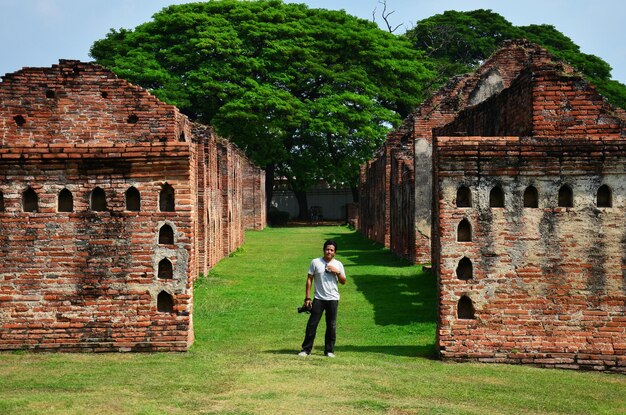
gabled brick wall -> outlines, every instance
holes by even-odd
[[[431,227],[432,183],[430,179],[432,168],[431,158],[433,130],[454,121],[458,114],[466,108],[478,105],[486,99],[510,87],[512,83],[527,66],[549,63],[552,59],[545,50],[531,43],[520,40],[508,42],[480,67],[475,73],[453,78],[423,103],[405,120],[400,128],[390,134],[384,147],[375,158],[376,162],[371,161],[362,169],[361,188],[365,189],[364,197],[360,197],[360,227],[363,234],[372,239],[371,229],[384,229],[387,233],[385,238],[377,236],[375,240],[386,240],[394,253],[417,263],[427,263],[431,261]],[[384,200],[387,206],[400,206],[404,203],[402,199],[391,201],[397,195],[389,191],[390,179],[394,175],[400,178],[401,172],[390,171],[400,165],[392,162],[395,152],[404,153],[403,146],[413,150],[413,175],[402,176],[409,183],[414,183],[414,189],[411,196],[414,203],[414,208],[388,211],[383,218],[371,214],[380,211],[379,203]],[[413,235],[410,249],[405,249],[406,241],[402,235]],[[391,233],[404,239],[399,241],[390,240]],[[378,163],[385,163],[387,168],[378,167]],[[384,178],[381,171],[389,171]],[[403,247],[398,252],[395,247]],[[370,170],[375,165],[377,170]],[[531,113],[526,111],[525,116]],[[385,184],[381,185],[381,179]]]
[[[76,351],[185,351],[192,341],[193,283],[199,273],[205,272],[224,255],[221,230],[233,226],[241,228],[242,207],[236,204],[236,225],[222,222],[223,201],[216,140],[210,128],[191,123],[175,107],[160,102],[149,93],[122,80],[101,66],[73,61],[62,61],[51,68],[29,68],[4,76],[0,88],[0,320],[0,349],[34,349]],[[223,173],[240,176],[249,162],[238,152],[233,167],[241,170]],[[242,243],[242,231],[229,245]],[[256,171],[255,181],[262,180],[262,172]],[[241,181],[227,184],[241,187]]]

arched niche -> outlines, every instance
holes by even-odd
[[[66,187],[59,192],[58,199],[57,208],[58,212],[73,212],[74,208],[73,207],[73,196],[71,192]]]
[[[137,212],[140,211],[141,204],[141,200],[140,193],[134,186],[132,186],[126,190],[125,195],[125,202],[127,211],[133,211]]]
[[[538,190],[533,186],[528,186],[525,190],[523,196],[523,206],[526,208],[538,208]]]
[[[175,195],[174,188],[170,185],[168,183],[164,183],[161,188],[159,196],[159,205],[160,211],[165,212],[171,212],[175,211]]]
[[[159,244],[163,244],[170,245],[175,243],[174,238],[174,233],[173,229],[170,225],[166,224],[164,224],[159,230]]]
[[[471,207],[472,205],[472,196],[470,188],[464,185],[463,185],[458,188],[457,192],[456,201],[456,206],[459,207]]]
[[[463,295],[459,300],[457,306],[457,317],[460,319],[475,319],[475,311],[472,300],[466,295]]]

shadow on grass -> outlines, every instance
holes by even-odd
[[[331,232],[327,232],[324,236],[337,242],[338,247],[337,251],[339,257],[344,258],[358,265],[370,266],[403,267],[411,265],[409,262],[394,255],[390,251],[379,244],[365,238],[361,235],[355,232],[348,234],[338,234]]]
[[[410,277],[406,276],[355,275],[351,278],[357,288],[374,307],[374,323],[381,326],[394,325],[409,325],[415,323],[436,323],[436,293],[435,280],[433,274],[419,274]]]
[[[433,360],[437,359],[436,355],[435,344],[430,344],[428,345],[370,345],[366,346],[350,345],[337,345],[334,350],[338,353],[346,352],[365,353],[369,353],[408,357],[419,357]],[[265,350],[264,353],[279,355],[296,355],[301,350],[294,348],[290,349],[285,349]],[[321,353],[322,348],[314,350],[314,354]]]
[[[409,357],[419,357],[436,360],[436,352],[434,344],[429,344],[427,345],[371,345],[367,346],[349,345],[338,345],[334,348],[336,352],[346,352],[369,353],[382,354]]]
[[[436,280],[433,274],[424,272],[415,267],[415,275],[410,276],[402,275],[388,275],[356,274],[348,275],[357,288],[374,307],[375,317],[375,323],[382,326],[391,325],[408,325],[414,323],[436,323]],[[326,236],[335,240],[339,246],[338,252],[340,256],[359,266],[381,266],[387,268],[397,268],[412,267],[413,265],[405,260],[397,257],[388,250],[356,233],[334,235],[329,232]]]

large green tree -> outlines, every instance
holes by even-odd
[[[131,30],[113,30],[103,39],[95,42],[91,49],[91,56],[123,78],[149,89],[158,97],[177,106],[191,118],[214,125],[218,133],[229,138],[242,148],[256,163],[265,168],[270,187],[275,175],[287,177],[298,199],[301,217],[307,214],[306,190],[320,179],[357,185],[358,165],[370,158],[376,148],[382,144],[389,129],[394,126],[424,98],[424,87],[435,75],[425,64],[422,52],[415,50],[408,41],[381,30],[373,23],[348,15],[344,12],[310,8],[301,4],[285,4],[278,0],[244,1],[222,0],[171,6],[155,14],[151,20]],[[269,200],[272,189],[267,187]]]
[[[439,84],[445,82],[451,76],[471,71],[492,54],[503,41],[510,39],[526,39],[545,47],[550,53],[572,65],[597,87],[599,91],[618,107],[626,108],[626,85],[611,79],[611,66],[599,57],[581,52],[579,46],[552,25],[515,26],[500,15],[489,10],[480,9],[466,12],[448,11],[422,20],[404,34],[418,50],[425,52],[435,62],[439,75]]]

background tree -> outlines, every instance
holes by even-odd
[[[356,185],[359,165],[370,158],[377,147],[382,144],[389,129],[394,126],[424,98],[424,87],[434,76],[419,51],[415,50],[408,41],[381,30],[373,23],[347,15],[344,11],[313,9],[301,4],[285,4],[278,0],[245,1],[223,0],[170,6],[155,14],[151,21],[130,30],[113,30],[103,39],[95,42],[90,52],[97,62],[108,67],[120,76],[148,89],[159,98],[176,106],[193,119],[214,125],[218,133],[229,138],[244,150],[253,161],[266,169],[268,203],[271,199],[273,178],[277,175],[286,177],[298,198],[301,218],[307,217],[306,191],[319,179]]]
[[[626,109],[626,85],[611,79],[611,66],[599,57],[581,52],[579,46],[551,25],[543,25],[515,26],[498,14],[488,10],[481,9],[467,12],[447,11],[420,21],[403,35],[414,44],[416,49],[423,51],[434,60],[439,74],[437,85],[445,82],[452,76],[472,71],[493,53],[503,41],[511,39],[526,39],[545,47],[550,53],[572,65],[597,87],[597,89],[615,105]]]

